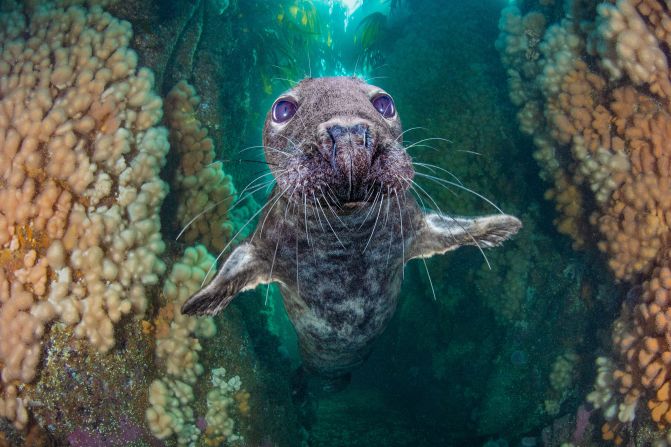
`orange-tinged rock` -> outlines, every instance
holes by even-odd
[[[655,325],[655,328],[656,332],[660,334],[660,335],[664,333],[667,327],[667,316],[661,313],[658,313],[655,317],[654,321]]]
[[[652,408],[651,414],[652,418],[655,422],[660,422],[665,414],[669,408],[669,404],[666,402],[662,402]]]
[[[608,423],[604,423],[602,426],[602,439],[607,440],[612,440],[616,437],[614,433],[611,429]]]
[[[651,337],[647,337],[644,341],[645,348],[651,353],[657,353],[659,350],[659,343],[658,339]]]
[[[670,362],[671,364],[671,352],[667,351],[665,351],[664,353],[663,351],[661,358],[664,364],[665,363],[667,366]]]
[[[660,401],[668,401],[669,399],[669,382],[665,382],[664,385],[657,390],[657,399]]]
[[[654,357],[654,354],[649,352],[645,350],[640,350],[638,353],[638,358],[639,366],[643,368],[644,367],[648,366]]]

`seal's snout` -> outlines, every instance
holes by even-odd
[[[355,143],[364,147],[366,146],[369,130],[369,126],[363,123],[359,123],[348,127],[335,124],[327,128],[327,131],[333,140],[336,141],[344,136],[355,139]]]
[[[375,138],[368,123],[364,122],[359,122],[350,124],[330,123],[325,123],[320,127],[319,138],[319,145],[322,156],[329,162],[336,173],[350,175],[354,178],[359,178],[367,173],[370,167],[375,147]]]

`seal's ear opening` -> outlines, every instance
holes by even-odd
[[[471,245],[486,248],[497,246],[517,233],[522,226],[521,221],[515,217],[506,214],[486,216],[475,218],[465,218],[448,216],[436,213],[432,213],[424,216],[422,224],[416,238],[412,244],[409,258],[427,258],[437,254],[442,254],[464,245]]]
[[[205,287],[188,299],[181,308],[181,312],[186,315],[215,315],[226,307],[238,293],[255,288],[258,284],[266,284],[270,282],[266,262],[256,255],[254,246],[249,243],[243,243],[234,249],[225,261],[214,279]]]

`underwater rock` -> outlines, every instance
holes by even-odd
[[[1,436],[13,445],[41,446],[37,424],[47,430],[46,443],[94,444],[99,442],[159,444],[145,426],[146,397],[158,365],[183,365],[185,356],[194,361],[193,353],[167,349],[155,332],[162,328],[154,317],[158,306],[166,304],[158,286],[165,278],[166,264],[172,264],[182,248],[162,240],[158,212],[168,187],[158,176],[169,148],[166,129],[154,127],[162,116],[162,101],[153,91],[153,74],[146,68],[138,68],[138,55],[128,47],[132,37],[131,26],[96,7],[61,8],[46,0],[35,11],[9,5],[0,15],[0,94],[1,168],[5,180],[0,216],[0,315],[5,321],[0,326],[0,365],[2,369],[0,416],[27,432],[9,430]],[[271,378],[244,337],[246,329],[239,314],[221,327],[216,340],[229,339],[235,348],[227,350],[225,359],[216,348],[207,354],[207,368],[231,364],[244,383],[226,403],[236,410],[236,425],[252,443],[271,435],[279,444],[288,446],[299,437],[288,388],[279,386],[269,393]],[[213,324],[188,329],[201,336],[213,336]],[[283,425],[273,420],[273,414],[283,414]],[[196,406],[196,413],[205,418],[206,410]],[[253,410],[257,418],[246,419]]]
[[[662,24],[670,21],[669,11],[653,2],[620,0],[616,2],[566,2],[562,9],[540,10],[528,1],[522,9],[512,5],[503,10],[500,22],[501,33],[496,45],[508,70],[511,100],[520,107],[519,118],[521,130],[533,136],[537,150],[535,154],[545,178],[555,184],[547,198],[554,199],[560,215],[556,221],[559,231],[570,235],[578,246],[602,251],[614,276],[629,290],[619,318],[613,325],[612,333],[614,362],[601,356],[597,361],[598,371],[595,389],[588,399],[596,405],[606,422],[602,427],[602,438],[615,442],[634,442],[639,433],[654,436],[655,431],[647,421],[651,418],[658,428],[656,437],[662,438],[671,418],[666,359],[669,349],[666,311],[669,271],[668,267],[671,197],[669,193],[671,153],[667,143],[671,130],[669,62],[665,52],[670,36]],[[539,48],[539,58],[527,58],[531,44]],[[593,232],[598,232],[599,243],[591,243]],[[642,283],[643,293],[637,293]]]
[[[208,0],[180,1],[146,0],[115,1],[109,8],[113,14],[132,23],[136,32],[133,41],[133,48],[137,51],[141,63],[153,69],[161,95],[165,95],[181,80],[189,80],[205,100],[199,109],[199,117],[208,128],[218,150],[233,153],[249,140],[246,129],[250,108],[250,84],[253,80],[248,74],[254,62],[253,52],[255,43],[250,28],[255,17],[253,5],[248,5],[251,9],[239,10],[242,6],[235,2],[229,6],[225,14],[220,14],[221,2]]]
[[[102,440],[119,439],[119,445],[133,441],[152,444],[153,437],[143,422],[144,408],[144,398],[152,372],[146,366],[153,364],[153,352],[149,338],[133,320],[127,320],[117,328],[117,345],[109,354],[101,354],[83,340],[72,339],[71,331],[66,327],[56,325],[51,330],[45,356],[45,366],[41,371],[37,382],[27,390],[25,397],[31,404],[31,412],[41,426],[48,427],[51,434],[57,440],[67,439],[71,445],[101,445]]]
[[[137,67],[137,55],[127,47],[132,34],[129,25],[96,8],[71,7],[65,10],[45,1],[38,13],[27,17],[17,10],[0,14],[0,34],[0,132],[3,136],[0,166],[3,178],[11,180],[3,186],[0,207],[0,284],[2,291],[0,314],[0,363],[2,367],[0,415],[13,421],[18,428],[26,427],[32,384],[39,390],[41,362],[56,336],[87,340],[92,352],[111,353],[117,341],[114,327],[127,315],[142,316],[151,301],[153,289],[166,267],[160,257],[165,247],[161,239],[158,212],[167,188],[158,175],[168,148],[166,130],[155,127],[162,115],[161,100],[153,91],[152,71]]]

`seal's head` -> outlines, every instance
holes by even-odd
[[[350,207],[364,206],[368,202],[374,201],[378,194],[400,193],[408,188],[414,173],[411,160],[402,144],[402,127],[392,97],[381,89],[354,77],[307,78],[277,99],[267,114],[263,138],[265,155],[281,191],[285,191],[291,200],[302,201],[315,198]]]

